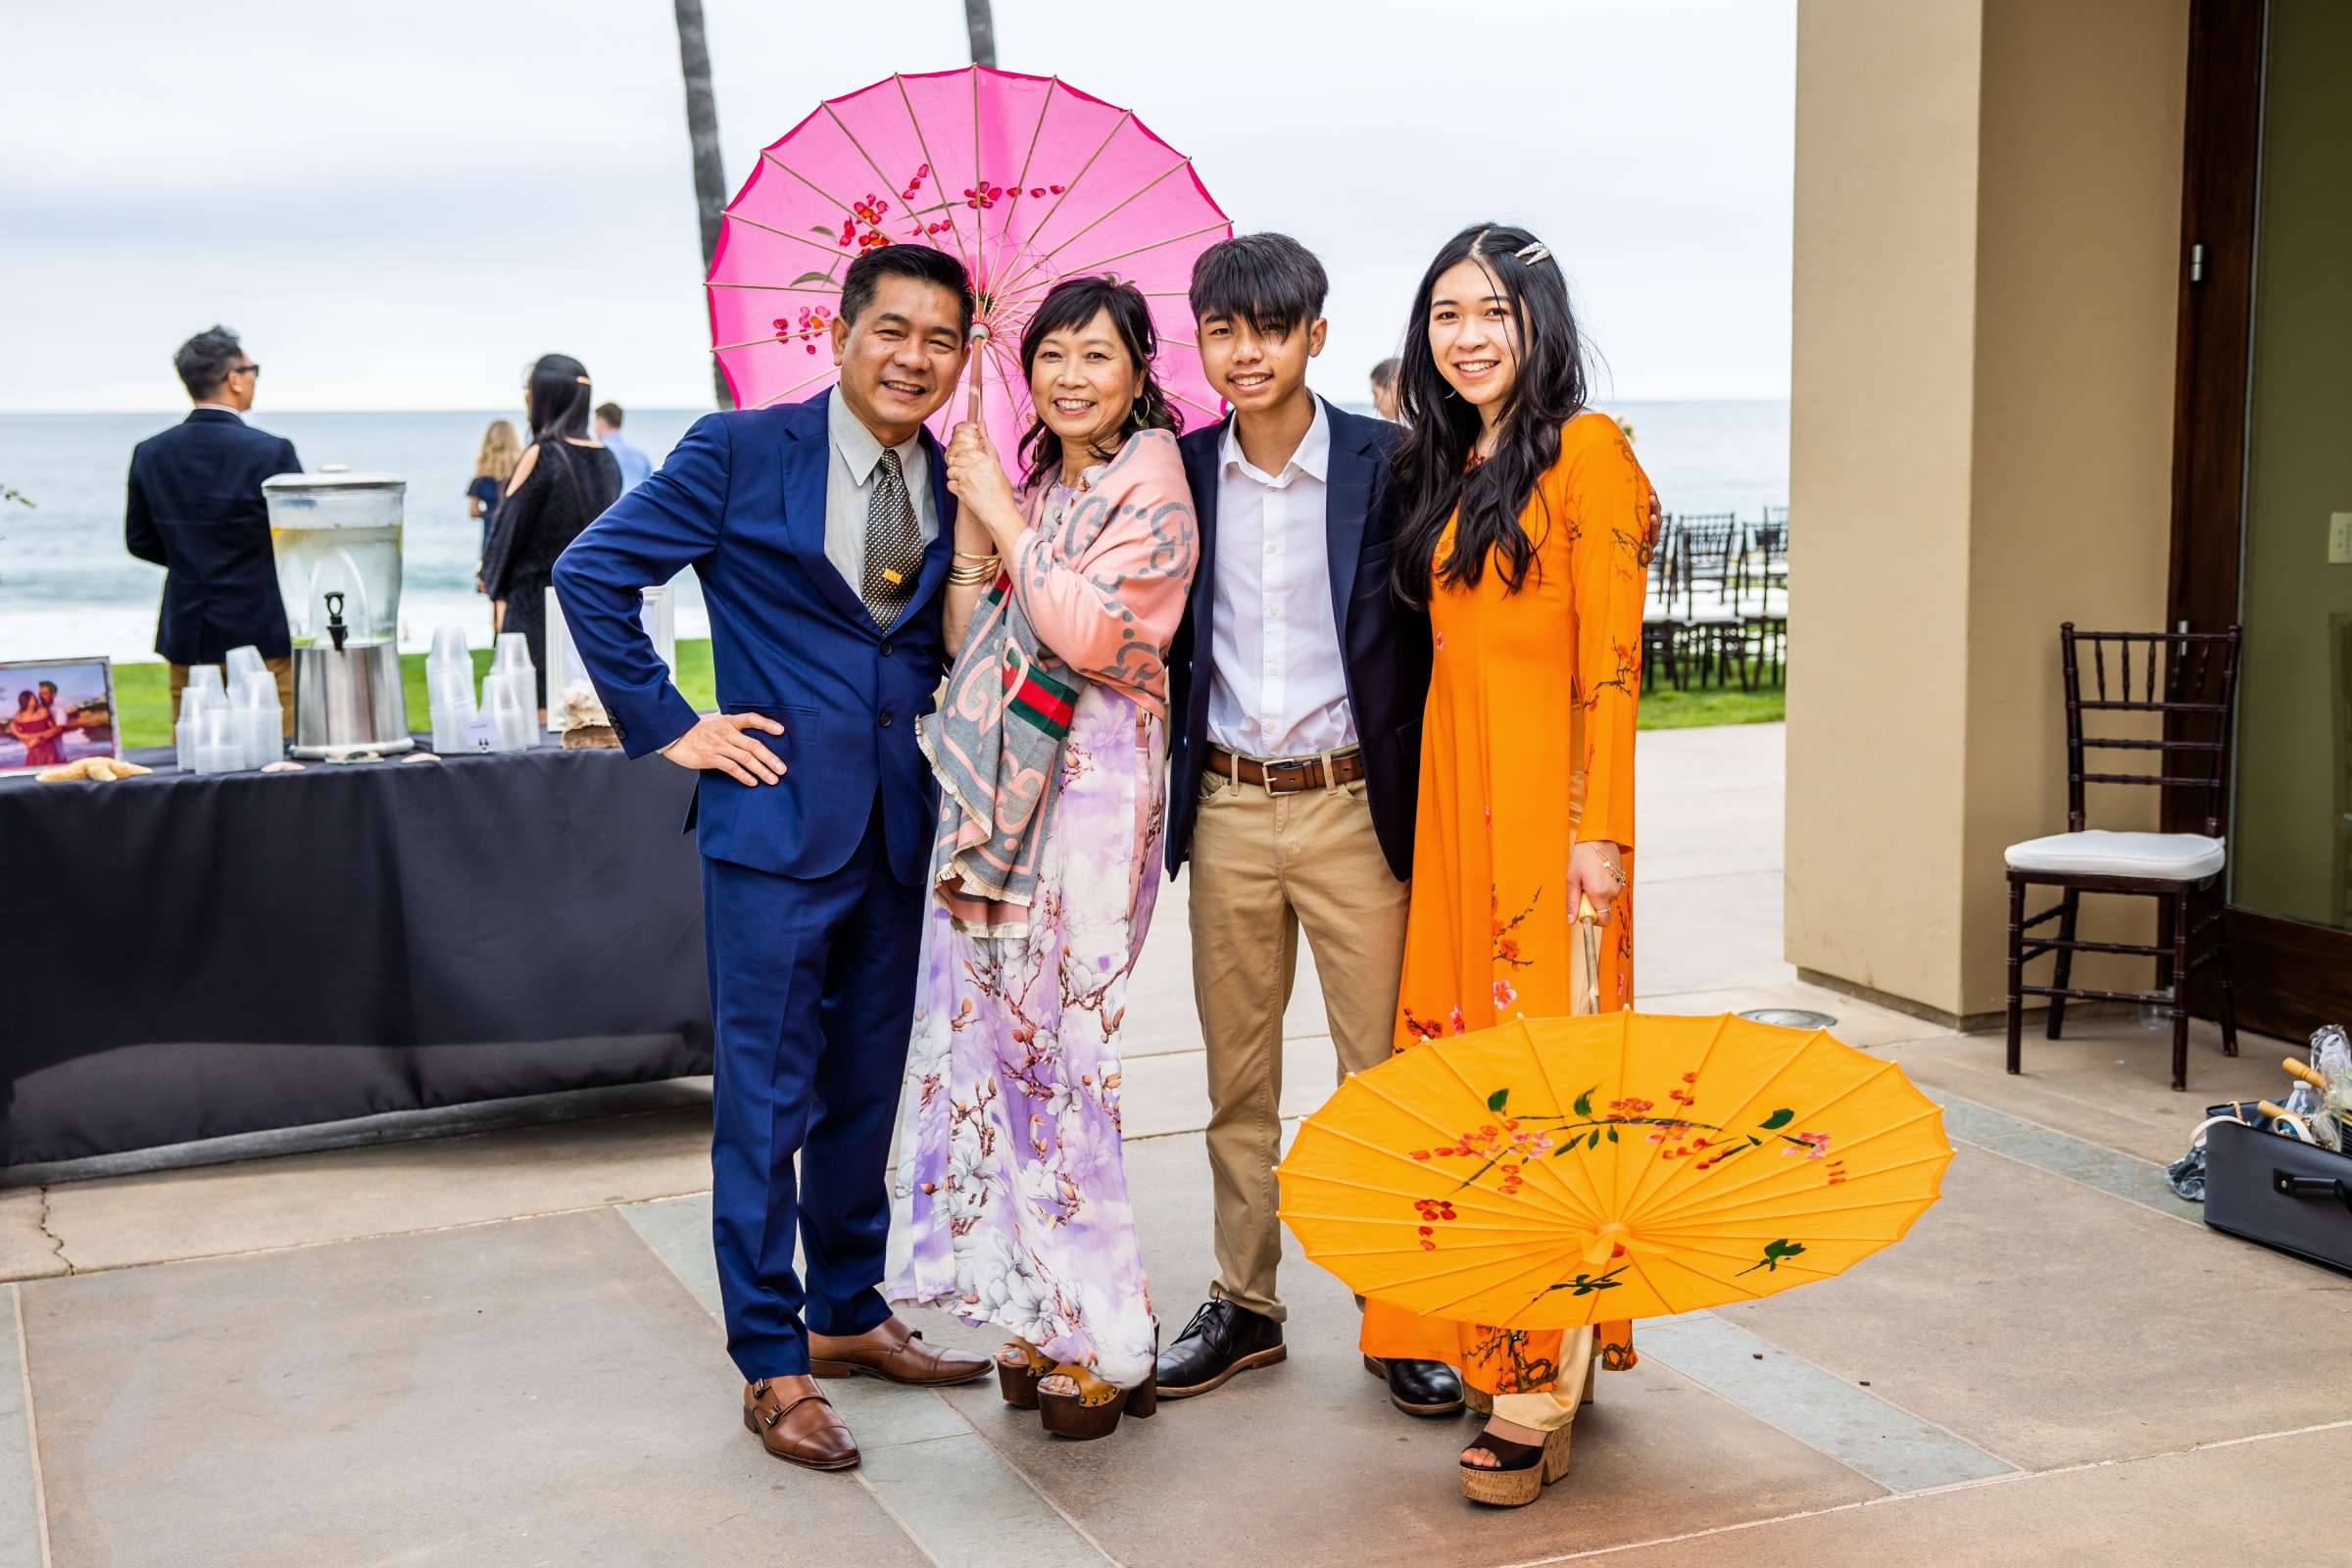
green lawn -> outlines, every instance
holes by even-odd
[[[1720,689],[1678,691],[1667,688],[1645,692],[1641,705],[1640,728],[1657,729],[1776,721],[1784,717],[1785,688],[1776,686],[1749,693]],[[125,748],[172,745],[166,668],[159,662],[118,664],[115,668],[117,710]],[[716,706],[710,644],[705,638],[679,641],[677,680],[685,698],[700,710]],[[423,654],[403,655],[406,697],[411,727],[422,730],[428,717]],[[473,651],[477,678],[489,667],[490,650]]]

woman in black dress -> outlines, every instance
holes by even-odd
[[[564,548],[621,494],[621,475],[613,455],[588,434],[593,386],[583,365],[567,356],[547,355],[532,366],[525,396],[532,440],[517,462],[486,547],[481,575],[501,631],[524,633],[538,677],[537,705],[543,711],[547,704],[545,598],[554,564]]]

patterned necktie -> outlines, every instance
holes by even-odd
[[[923,538],[904,476],[900,455],[894,448],[882,451],[870,488],[860,595],[877,626],[885,628],[893,624],[916,586],[922,563]]]

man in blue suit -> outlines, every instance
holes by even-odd
[[[229,648],[257,647],[277,682],[283,718],[289,726],[295,711],[290,642],[261,481],[272,475],[302,471],[293,443],[244,422],[257,395],[260,368],[244,351],[235,333],[218,325],[189,339],[174,355],[174,367],[194,405],[184,422],[139,443],[131,458],[125,511],[125,543],[130,555],[167,567],[155,651],[168,662],[172,716],[175,723],[190,665],[220,663]]]
[[[960,264],[928,246],[872,250],[848,269],[832,337],[839,386],[803,404],[704,416],[653,475],[605,512],[560,558],[552,577],[575,644],[629,757],[654,753],[702,773],[690,817],[704,859],[705,927],[714,1025],[713,1237],[731,1356],[746,1379],[742,1419],[774,1456],[820,1470],[856,1466],[858,1449],[810,1376],[862,1374],[923,1386],[985,1376],[985,1358],[927,1346],[892,1315],[881,1294],[888,1221],[887,1152],[908,1041],[935,792],[914,733],[945,667],[940,599],[955,537],[943,455],[922,422],[948,400],[964,364],[974,299]],[[640,591],[693,565],[710,611],[719,713],[698,716],[676,688],[639,621]],[[808,1265],[805,1285],[793,1268],[796,1232]]]

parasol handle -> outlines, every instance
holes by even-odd
[[[982,416],[983,374],[984,363],[980,353],[990,339],[990,330],[985,322],[974,322],[969,339],[969,363],[971,367],[967,417],[970,421],[979,422]]]
[[[2328,1089],[2328,1081],[2322,1073],[2294,1057],[2289,1056],[2282,1059],[2281,1066],[2291,1076],[2323,1092]]]

